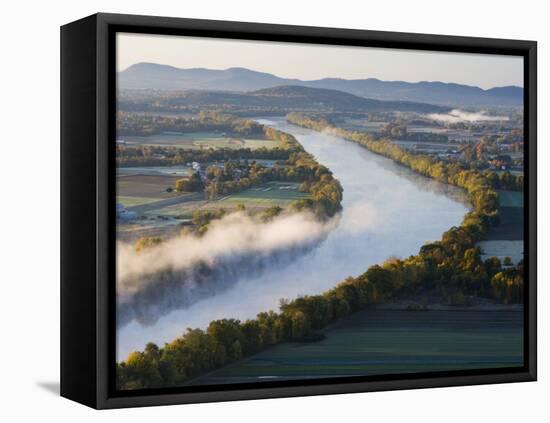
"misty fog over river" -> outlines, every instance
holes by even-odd
[[[135,320],[117,329],[117,360],[123,360],[131,351],[142,350],[147,342],[152,341],[161,346],[184,333],[187,328],[205,328],[211,320],[223,318],[235,318],[243,320],[255,317],[258,312],[278,309],[280,298],[294,298],[300,295],[321,293],[349,276],[354,276],[364,272],[372,264],[381,263],[391,256],[404,257],[417,253],[425,242],[440,239],[442,233],[451,227],[460,223],[468,208],[465,196],[458,188],[448,186],[418,175],[411,171],[346,140],[288,124],[284,118],[264,118],[257,121],[293,135],[322,164],[328,167],[344,188],[341,219],[319,245],[284,265],[266,266],[260,274],[248,273],[229,288],[213,296],[204,298],[188,307],[162,316],[151,325],[142,325]]]

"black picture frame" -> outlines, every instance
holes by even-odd
[[[61,27],[61,395],[97,409],[330,394],[513,382],[535,381],[537,373],[536,270],[537,223],[536,176],[537,98],[537,42],[510,40],[326,28],[110,14],[99,13]],[[306,43],[508,55],[524,56],[525,185],[525,253],[526,273],[524,319],[524,367],[514,370],[506,369],[458,371],[375,377],[338,378],[210,387],[176,388],[117,392],[114,388],[115,296],[115,212],[114,143],[108,141],[115,139],[115,36],[117,32],[203,36],[207,37]]]

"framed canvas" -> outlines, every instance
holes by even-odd
[[[527,381],[536,381],[536,42],[108,14],[97,14],[61,27],[61,395],[95,408],[107,408]]]

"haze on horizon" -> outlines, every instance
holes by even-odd
[[[280,77],[313,80],[325,78],[360,79],[375,78],[386,81],[404,81],[409,82],[436,81],[477,86],[485,89],[513,85],[523,87],[523,58],[519,56],[455,53],[340,46],[220,39],[162,35],[119,33],[117,37],[117,71],[121,71],[136,63],[149,62],[184,68],[226,69],[234,67],[242,67],[257,71],[270,73]]]

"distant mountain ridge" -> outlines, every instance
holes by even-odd
[[[282,112],[286,110],[337,111],[349,112],[386,111],[412,111],[425,113],[440,112],[444,113],[450,111],[449,107],[424,103],[401,101],[386,101],[366,98],[340,91],[328,89],[306,87],[297,85],[287,85],[246,92],[213,91],[199,90],[186,90],[175,92],[170,96],[160,97],[155,103],[155,107],[165,110],[183,108],[224,108],[256,110],[267,110]],[[126,100],[123,95],[119,102],[120,110],[133,111],[139,111],[150,110],[151,103],[148,99],[144,103],[134,100]]]
[[[401,81],[384,81],[373,78],[351,80],[336,78],[325,78],[317,80],[305,81],[297,79],[281,78],[275,75],[238,67],[221,70],[198,68],[183,69],[171,66],[152,63],[139,63],[131,66],[118,74],[118,83],[120,88],[125,89],[190,90],[225,91],[234,92],[249,92],[281,86],[298,86],[336,90],[362,97],[383,100],[420,102],[451,106],[467,105],[474,106],[520,106],[523,102],[523,88],[515,86],[497,87],[485,90],[481,88],[462,84],[424,81],[413,83]]]

